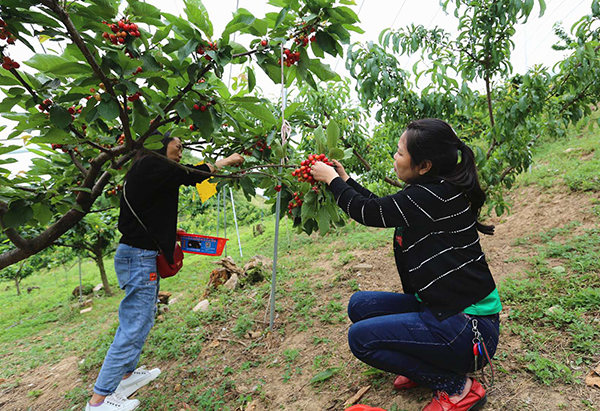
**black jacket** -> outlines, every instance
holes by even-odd
[[[118,229],[122,234],[120,242],[134,247],[151,250],[158,250],[155,240],[163,251],[167,260],[172,264],[176,238],[179,187],[183,185],[192,186],[210,177],[182,169],[156,156],[148,155],[135,162],[125,177],[126,182],[124,191],[131,206],[137,215],[149,231],[149,233],[142,227],[131,211],[123,198],[121,200]],[[187,166],[204,171],[211,171],[207,165]]]
[[[396,263],[405,293],[418,294],[440,321],[483,299],[495,289],[495,284],[480,246],[478,233],[475,226],[476,221],[466,197],[457,186],[439,179],[423,177],[396,194],[379,198],[350,178],[346,183],[340,178],[333,179],[329,187],[336,199],[338,206],[357,222],[369,226],[395,228],[394,239],[394,251]]]

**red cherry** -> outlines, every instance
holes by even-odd
[[[205,112],[207,109],[207,107],[205,105],[201,105],[203,106],[200,106],[200,110],[201,112]]]
[[[262,40],[261,43],[262,46],[265,47],[269,44],[268,43],[267,40]]]
[[[194,104],[193,107],[194,110],[200,110],[200,106],[198,104]]]
[[[195,128],[193,124],[189,126],[189,129],[192,131],[194,131]]]

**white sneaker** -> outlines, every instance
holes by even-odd
[[[140,388],[147,384],[158,377],[161,373],[160,369],[156,368],[147,371],[144,365],[134,371],[129,378],[121,381],[115,392],[124,397],[128,397]]]
[[[139,400],[135,399],[129,400],[125,397],[116,393],[113,393],[105,398],[103,403],[99,406],[92,406],[87,402],[85,411],[131,411],[136,409],[140,404]]]

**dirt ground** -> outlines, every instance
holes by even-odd
[[[315,321],[313,326],[303,332],[287,320],[295,303],[291,301],[282,301],[275,332],[242,341],[224,338],[216,328],[210,341],[189,369],[206,366],[212,370],[208,375],[196,375],[193,371],[183,380],[177,362],[158,364],[166,378],[161,378],[149,388],[140,390],[178,391],[184,387],[206,382],[206,378],[217,380],[222,377],[225,365],[239,365],[247,361],[259,360],[272,362],[231,375],[236,384],[231,400],[243,394],[257,398],[245,410],[298,410],[315,411],[344,409],[344,402],[365,386],[371,386],[360,402],[389,409],[395,404],[397,410],[419,411],[431,399],[431,392],[423,387],[401,393],[392,389],[392,375],[365,375],[366,367],[354,358],[347,346],[346,337],[350,322],[327,324]],[[561,227],[571,221],[582,222],[577,230],[598,226],[598,219],[590,211],[593,199],[600,199],[600,194],[579,194],[566,191],[543,192],[533,187],[524,187],[513,191],[511,201],[513,206],[510,215],[491,219],[496,226],[496,235],[482,237],[482,244],[495,279],[501,285],[503,278],[519,276],[529,265],[517,257],[528,257],[523,249],[512,245],[514,241],[553,227]],[[582,383],[543,386],[522,370],[523,366],[513,359],[522,349],[519,337],[504,333],[497,352],[506,354],[502,361],[503,372],[497,372],[495,385],[488,390],[488,404],[484,410],[581,410],[583,399],[600,408],[600,390],[591,388]],[[78,358],[70,357],[53,366],[43,366],[17,378],[18,384],[0,381],[0,410],[49,410],[66,409],[68,402],[64,397],[65,392],[78,386],[89,391],[89,384],[83,384],[77,368]],[[390,245],[375,250],[358,250],[353,253],[355,258],[342,269],[342,280],[355,279],[363,290],[401,291]],[[341,294],[340,304],[345,305],[353,291],[349,287],[335,286],[331,280],[340,274],[340,267],[333,268],[331,261],[319,261],[324,273],[321,279],[325,286],[317,290],[317,299],[330,300],[333,293]],[[316,361],[325,361],[336,370],[335,375],[321,386],[308,383],[315,373],[312,367]],[[288,369],[289,379],[282,378],[286,370],[283,351],[296,348],[302,354]],[[356,273],[349,269],[358,262],[365,262],[373,266],[372,272]],[[27,394],[39,389],[43,393],[35,399]],[[317,336],[329,338],[327,344],[315,342]],[[247,349],[252,341],[261,343],[257,348]],[[180,409],[195,409],[182,402]],[[88,375],[88,381],[93,381],[93,375]],[[292,284],[281,284],[284,289]]]

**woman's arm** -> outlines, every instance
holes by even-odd
[[[344,180],[337,170],[321,162],[317,162],[312,168],[312,175],[318,181],[326,183],[333,194],[339,207],[355,220],[364,225],[378,227],[395,227],[400,226],[409,227],[411,222],[415,222],[422,214],[410,198],[402,191],[390,196],[382,197],[370,196],[358,191],[350,183],[351,179]],[[371,194],[368,190],[364,189],[367,193]]]

